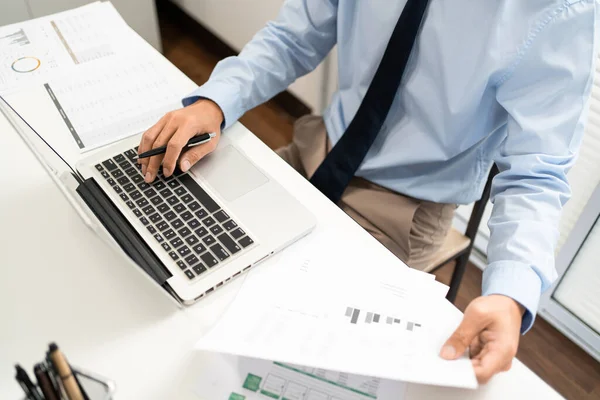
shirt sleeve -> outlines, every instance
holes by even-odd
[[[590,93],[595,59],[594,34],[595,7],[593,1],[565,2],[548,23],[533,30],[525,43],[526,51],[521,52],[520,59],[508,77],[499,82],[496,98],[508,113],[507,136],[497,154],[495,161],[500,171],[493,181],[491,199],[494,204],[489,226],[491,232],[488,248],[488,265],[483,276],[483,295],[500,294],[509,296],[526,308],[520,332],[525,333],[533,325],[541,293],[550,287],[557,277],[554,261],[555,246],[559,236],[558,225],[562,207],[571,195],[566,174],[574,162],[583,134],[583,126],[587,113],[587,104]]]
[[[207,83],[203,85],[183,100],[183,105],[187,106],[201,98],[207,98],[219,105],[224,115],[223,129],[230,126],[248,110],[268,100],[285,89],[298,78],[315,69],[336,43],[337,0],[286,0],[275,20],[271,21],[246,45],[238,56],[227,58],[218,63]]]

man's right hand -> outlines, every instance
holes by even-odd
[[[155,179],[161,164],[163,165],[163,172],[166,177],[172,175],[177,164],[181,170],[185,172],[198,161],[216,148],[221,134],[220,128],[224,118],[221,110],[217,104],[208,99],[202,99],[189,106],[166,114],[153,126],[144,133],[137,154],[162,146],[167,146],[167,153],[138,160],[142,167],[142,173],[149,184]],[[184,150],[183,149],[189,139],[199,134],[215,132],[216,136],[207,143]]]

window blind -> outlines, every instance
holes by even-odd
[[[600,223],[598,220],[572,263],[566,272],[563,278],[554,293],[555,299],[585,323],[597,332],[600,332],[600,296],[598,296],[598,288],[600,284],[600,269],[597,262],[600,252]]]

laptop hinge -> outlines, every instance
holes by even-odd
[[[88,178],[79,184],[76,190],[91,210],[113,238],[130,258],[162,287],[172,275],[156,255],[121,212],[108,197],[93,178]]]

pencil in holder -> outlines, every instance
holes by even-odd
[[[114,382],[107,379],[83,370],[74,366],[73,365],[72,371],[81,387],[89,400],[113,400],[116,389]],[[69,400],[66,398],[61,396],[61,400]],[[23,400],[27,400],[25,397]]]

